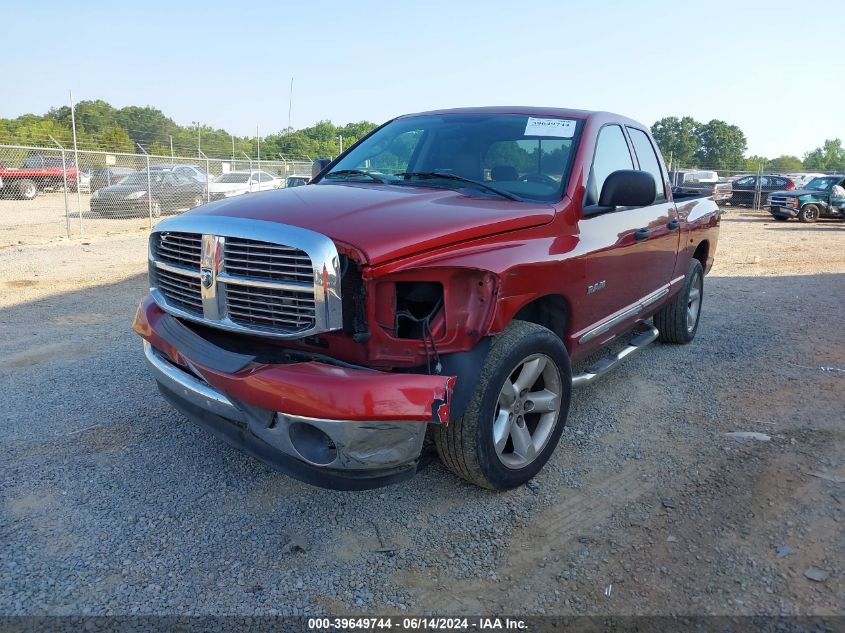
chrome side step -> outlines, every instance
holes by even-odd
[[[616,354],[607,356],[601,359],[592,365],[583,373],[573,376],[572,381],[572,387],[580,387],[589,384],[614,367],[627,357],[643,349],[655,341],[659,335],[659,331],[654,327],[634,335],[627,346]]]

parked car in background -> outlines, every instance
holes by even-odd
[[[733,181],[732,186],[732,195],[730,201],[732,205],[745,206],[752,206],[754,202],[755,194],[758,184],[758,177],[761,195],[760,204],[765,205],[768,194],[777,191],[791,190],[795,189],[795,183],[789,178],[785,176],[775,175],[770,174],[761,176],[755,175],[744,176]]]
[[[670,184],[674,187],[681,187],[688,184],[697,183],[713,183],[719,181],[719,177],[718,172],[711,170],[680,169],[668,173]]]
[[[731,182],[727,181],[718,181],[714,182],[691,182],[672,188],[674,194],[694,194],[708,197],[717,202],[725,202],[731,200],[733,191]]]
[[[800,221],[811,223],[820,218],[843,218],[843,207],[845,199],[833,196],[833,186],[845,187],[845,176],[841,175],[820,176],[815,178],[800,189],[774,192],[770,194],[768,203],[769,211],[776,220],[784,220],[797,217]]]
[[[785,176],[791,179],[795,184],[798,189],[802,188],[812,180],[816,178],[825,176],[825,174],[819,173],[811,173],[802,172],[798,173],[793,173],[785,174]]]
[[[310,180],[310,176],[304,175],[292,175],[287,177],[286,182],[286,187],[296,187],[306,185]]]
[[[136,170],[130,168],[116,167],[105,167],[101,168],[92,169],[90,181],[90,192],[93,193],[103,188],[118,184],[122,179],[131,174],[136,173]]]
[[[61,156],[53,156],[37,154],[32,154],[26,158],[20,168],[10,168],[0,164],[0,195],[26,200],[32,200],[37,196],[38,192],[47,189],[59,189],[65,185],[65,179],[69,191],[76,191],[79,176],[73,160],[66,158],[63,164]]]
[[[283,183],[282,179],[267,172],[256,170],[243,170],[230,172],[217,177],[208,186],[211,201],[248,193],[269,190],[279,188]]]
[[[126,176],[117,184],[97,190],[91,196],[90,209],[93,214],[108,216],[113,215],[131,216],[152,213],[153,217],[159,217],[164,212],[196,207],[206,202],[206,185],[181,173],[159,169],[149,171],[137,172]]]
[[[202,184],[207,184],[213,181],[214,177],[198,166],[191,164],[173,163],[169,164],[150,165],[150,171],[157,171],[162,170],[174,173],[186,177],[191,178]]]

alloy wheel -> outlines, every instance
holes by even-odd
[[[521,361],[507,377],[500,391],[492,429],[495,451],[502,464],[511,469],[523,468],[533,462],[543,450],[551,437],[560,413],[562,386],[560,371],[553,360],[544,354],[532,354]]]

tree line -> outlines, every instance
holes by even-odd
[[[706,124],[687,117],[664,117],[651,125],[651,131],[666,160],[679,167],[700,168],[733,171],[756,171],[761,167],[764,171],[785,172],[816,171],[845,171],[845,151],[841,139],[828,139],[819,147],[805,154],[802,158],[792,155],[783,155],[773,158],[754,155],[746,157],[747,139],[739,127],[720,120],[712,120]]]
[[[321,121],[310,127],[297,130],[285,129],[260,137],[239,136],[198,122],[188,126],[178,124],[159,110],[149,106],[131,106],[116,108],[102,100],[80,101],[75,108],[78,147],[85,149],[135,153],[140,145],[150,154],[169,155],[172,148],[178,155],[199,156],[198,150],[213,158],[243,158],[243,154],[266,159],[300,159],[335,156],[340,152],[341,137],[346,148],[375,128],[375,123],[364,121],[338,126],[329,121]],[[746,155],[747,139],[739,127],[720,120],[703,123],[687,117],[665,117],[652,124],[651,130],[666,160],[676,166],[733,171],[755,171],[761,167],[767,171],[845,171],[845,149],[840,139],[829,139],[802,157],[783,155],[773,158]],[[44,115],[27,114],[13,119],[0,119],[0,143],[42,146],[52,146],[51,136],[67,147],[72,146],[71,112],[68,105],[51,109]]]
[[[157,109],[149,106],[132,106],[116,108],[101,100],[79,102],[74,109],[77,132],[77,145],[81,149],[136,153],[139,145],[150,154],[169,155],[173,146],[174,153],[184,156],[199,156],[199,150],[211,158],[243,158],[244,154],[256,159],[260,150],[261,158],[278,159],[280,155],[287,159],[300,159],[335,156],[340,152],[341,136],[343,145],[347,147],[376,127],[375,123],[364,121],[338,126],[328,121],[321,121],[310,127],[298,130],[288,129],[261,136],[260,144],[255,136],[236,136],[225,130],[198,123],[188,126],[180,125]],[[43,115],[28,114],[12,119],[0,119],[0,143],[52,147],[51,136],[67,148],[72,146],[72,126],[70,106],[53,108]]]

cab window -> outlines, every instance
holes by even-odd
[[[656,202],[666,200],[663,174],[660,165],[656,152],[651,142],[646,133],[641,130],[629,127],[628,129],[631,140],[640,165],[640,170],[650,173],[655,181],[656,191]]]
[[[630,170],[634,168],[632,158],[624,135],[621,126],[613,124],[603,127],[599,134],[596,146],[587,188],[587,204],[597,204],[602,187],[606,179],[612,172],[620,170]]]

